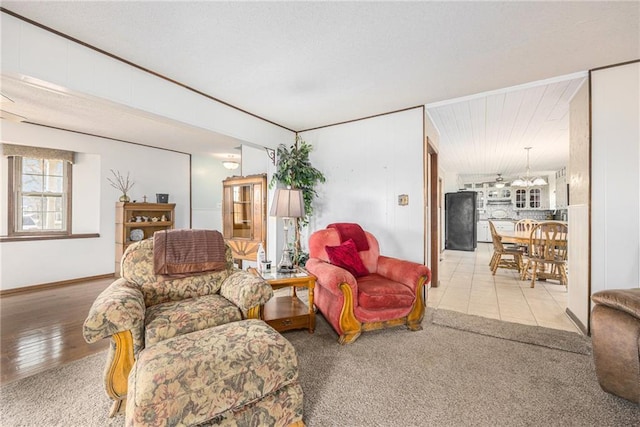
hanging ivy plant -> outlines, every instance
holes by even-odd
[[[305,216],[296,220],[295,225],[295,234],[296,240],[295,244],[296,254],[300,254],[301,259],[295,260],[301,265],[305,255],[300,252],[300,229],[308,225],[310,216],[313,214],[313,203],[314,199],[317,195],[315,188],[319,183],[324,183],[326,179],[322,172],[312,166],[309,157],[313,147],[302,139],[300,136],[296,135],[295,144],[289,147],[283,144],[279,145],[277,151],[277,169],[272,178],[270,185],[270,189],[278,182],[289,187],[302,190],[305,210]]]

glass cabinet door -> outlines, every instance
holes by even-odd
[[[515,207],[518,208],[524,208],[526,207],[527,199],[527,191],[524,189],[517,189],[515,192]]]
[[[538,188],[533,188],[529,190],[529,208],[540,208],[541,206],[541,190]]]
[[[232,186],[233,202],[232,207],[232,222],[231,237],[236,238],[251,238],[251,234],[252,192],[253,185],[238,185],[236,186]]]
[[[236,176],[228,178],[223,181],[223,235],[227,244],[231,247],[234,258],[240,266],[242,260],[250,260],[255,261],[258,248],[261,243],[266,248],[266,174],[241,177]]]

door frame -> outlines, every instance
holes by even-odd
[[[430,262],[431,276],[431,287],[437,287],[439,283],[440,232],[439,220],[440,200],[438,165],[438,153],[431,140],[428,136],[424,137],[424,168],[425,209],[424,212],[425,231],[428,230],[427,237],[424,243],[425,262],[428,253]]]

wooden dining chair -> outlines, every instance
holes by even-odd
[[[539,222],[535,220],[531,219],[522,219],[518,221],[517,221],[515,225],[515,231],[525,231],[530,232],[534,226],[538,224]]]
[[[526,232],[530,233],[534,226],[538,224],[539,222],[535,220],[531,219],[522,219],[517,221],[515,225],[515,231],[519,231]],[[525,255],[528,253],[528,243],[526,244],[516,244],[517,247],[522,250]]]
[[[529,241],[528,254],[526,258],[526,265],[522,271],[521,278],[525,281],[530,275],[531,281],[531,288],[535,287],[536,280],[541,279],[557,280],[563,285],[567,286],[568,282],[566,273],[568,230],[566,223],[549,221],[536,224],[532,229]]]
[[[494,276],[498,268],[513,269],[519,272],[523,269],[522,254],[522,250],[515,248],[508,248],[503,245],[502,240],[493,223],[489,220],[489,225],[494,248],[494,252],[490,262],[490,268]],[[506,256],[512,258],[503,258]]]

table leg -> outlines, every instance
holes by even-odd
[[[313,284],[310,284],[312,285],[308,287],[308,291],[309,317],[309,333],[313,333],[315,329],[315,321],[314,298],[314,291]]]

